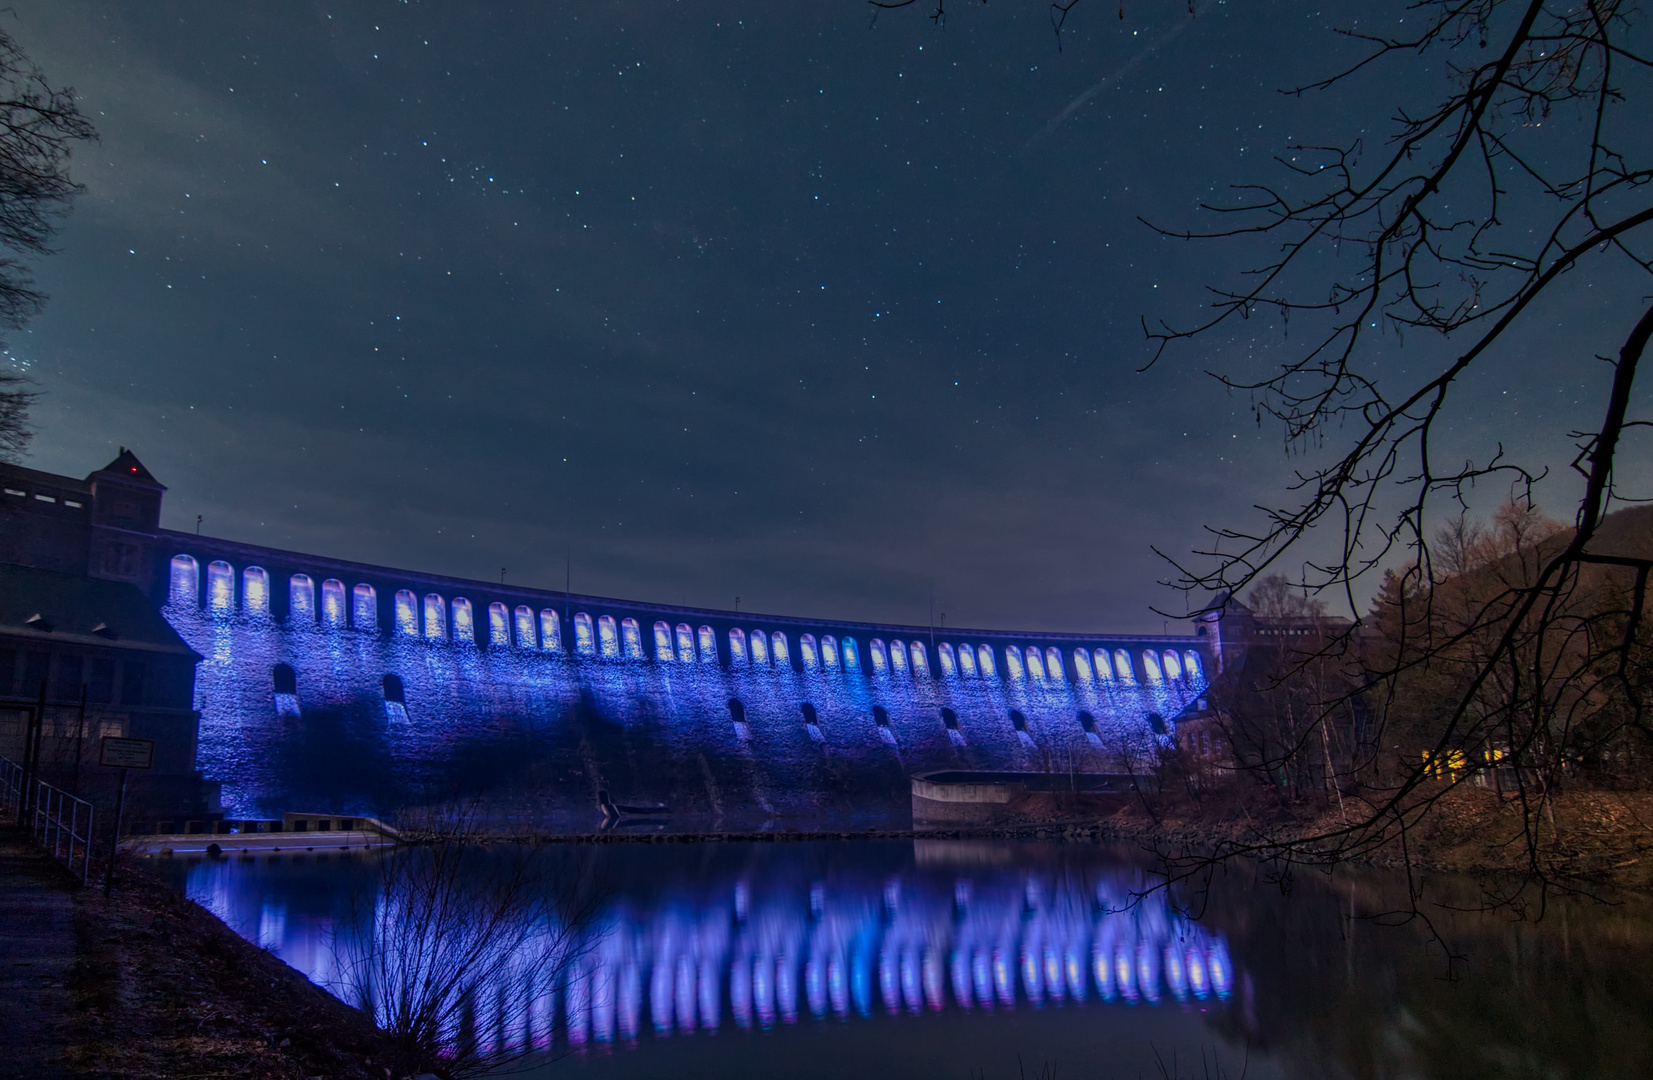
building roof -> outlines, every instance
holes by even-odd
[[[138,483],[164,490],[165,488],[147,469],[131,451],[121,446],[117,457],[107,465],[89,476],[88,481],[97,476],[107,474],[126,482]]]
[[[135,585],[10,564],[0,564],[0,635],[67,645],[122,649],[200,659]]]

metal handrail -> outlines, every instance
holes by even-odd
[[[23,766],[0,756],[0,797],[9,816],[28,831],[30,837],[74,873],[78,861],[82,885],[88,883],[95,809],[92,804],[38,779],[25,785]],[[33,788],[31,799],[24,800],[26,786]]]

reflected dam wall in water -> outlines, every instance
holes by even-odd
[[[222,783],[226,815],[251,817],[291,810],[381,814],[406,805],[483,798],[490,814],[574,832],[597,825],[596,791],[606,788],[617,803],[667,803],[675,827],[904,825],[909,812],[908,776],[926,769],[1121,771],[1173,735],[1177,717],[1197,705],[1215,661],[1207,636],[1083,635],[944,629],[746,614],[533,590],[358,564],[162,530],[155,539],[166,579],[155,588],[167,619],[198,653],[199,770]]]
[[[526,947],[486,967],[500,972],[493,981],[457,989],[471,1003],[472,1029],[500,1047],[580,1048],[729,1029],[767,1029],[801,1022],[1106,1004],[1224,1009],[1240,977],[1223,934],[1191,920],[1133,869],[1086,850],[1086,858],[1015,865],[1012,850],[919,840],[910,846],[872,843],[848,852],[825,845],[720,845],[718,852],[628,845],[611,849],[593,870],[612,886],[591,924],[578,927],[566,944],[571,963],[545,964],[533,943],[562,941],[556,925],[526,936]],[[369,970],[399,970],[394,953],[431,945],[385,917],[405,902],[394,875],[378,876],[378,860],[297,856],[168,864],[187,895],[339,997],[371,1011],[400,988],[360,980],[360,958],[380,958]]]

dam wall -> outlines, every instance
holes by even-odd
[[[854,623],[660,605],[426,575],[175,533],[161,534],[166,557],[163,615],[203,658],[195,689],[201,721],[197,768],[222,784],[226,815],[254,817],[294,810],[381,815],[417,804],[466,804],[538,829],[587,830],[600,823],[596,792],[606,789],[617,803],[667,804],[673,828],[900,826],[910,815],[908,776],[928,769],[1119,772],[1142,768],[1184,713],[1197,708],[1214,660],[1204,636],[1067,635]]]

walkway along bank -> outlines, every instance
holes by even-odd
[[[136,585],[196,654],[197,770],[221,784],[226,817],[268,817],[292,809],[383,815],[409,805],[480,799],[492,817],[564,832],[598,825],[597,790],[611,791],[615,800],[663,802],[683,827],[797,827],[891,824],[910,813],[909,775],[936,769],[1118,773],[1138,768],[1193,710],[1220,660],[1219,622],[1201,622],[1192,635],[1046,634],[928,628],[734,613],[513,587],[330,559],[159,528],[163,486],[126,450],[86,480],[9,469],[0,531],[0,560]]]

